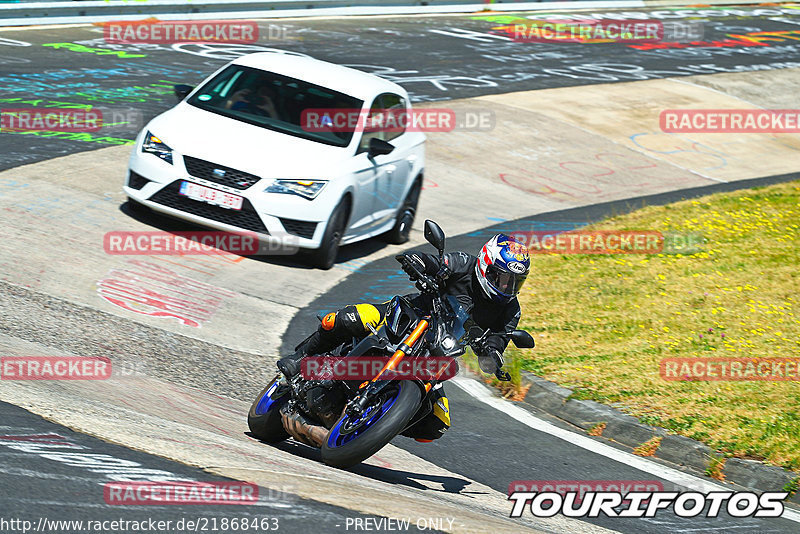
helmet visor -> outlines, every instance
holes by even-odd
[[[486,279],[497,291],[507,296],[516,296],[519,292],[527,277],[527,273],[521,273],[521,274],[509,272],[498,268],[496,264],[492,264],[486,268]]]

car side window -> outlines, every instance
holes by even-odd
[[[382,119],[382,109],[380,95],[374,101],[369,112],[362,137],[359,147],[359,152],[367,152],[372,138],[377,138],[385,141],[385,133],[382,128],[377,126]]]
[[[410,118],[405,115],[407,105],[405,99],[399,95],[391,93],[386,93],[381,95],[382,107],[389,114],[393,115],[394,121],[387,129],[385,141],[390,141],[405,133],[405,126]]]
[[[404,97],[391,93],[384,93],[376,98],[371,107],[367,119],[358,152],[367,152],[371,138],[376,138],[386,141],[390,141],[405,133],[405,123],[408,119],[404,113],[407,106]]]

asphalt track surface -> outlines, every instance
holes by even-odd
[[[740,13],[765,13],[760,17],[729,15],[717,8],[715,17],[688,17],[694,10],[654,10],[649,16],[667,21],[700,22],[708,46],[659,50],[638,50],[621,43],[577,45],[514,42],[502,28],[504,19],[486,20],[487,15],[287,21],[260,24],[260,42],[250,45],[185,43],[177,44],[107,45],[101,27],[55,28],[36,30],[3,30],[0,34],[0,107],[11,107],[33,96],[44,101],[17,107],[56,105],[45,101],[90,104],[110,114],[116,124],[82,140],[70,140],[63,134],[55,144],[47,136],[0,133],[3,151],[0,155],[0,169],[118,143],[104,138],[133,139],[145,122],[175,104],[170,87],[176,83],[196,84],[227,61],[245,53],[267,50],[296,52],[371,72],[402,84],[416,102],[456,99],[515,91],[729,72],[744,72],[800,65],[800,49],[793,35],[764,37],[755,45],[753,33],[769,31],[790,32],[800,29],[800,9],[730,8]],[[737,46],[717,45],[734,35],[740,35]],[[83,45],[89,51],[76,51],[65,48],[64,43]],[[106,54],[115,51],[126,57]]]
[[[231,479],[211,475],[203,470],[109,443],[52,423],[10,404],[0,402],[0,488],[0,508],[2,515],[0,533],[22,532],[19,527],[21,521],[31,522],[27,529],[36,529],[40,532],[92,532],[93,527],[89,522],[123,521],[140,523],[139,531],[186,532],[207,529],[235,519],[237,523],[257,521],[260,530],[299,533],[314,532],[321,523],[343,531],[349,523],[367,517],[354,511],[302,499],[280,489],[259,488],[257,503],[245,505],[214,505],[174,504],[168,506],[148,505],[127,506],[107,503],[104,496],[104,485],[125,480],[132,468],[149,472],[150,481],[162,476],[162,482],[185,483],[233,483]],[[133,525],[109,528],[112,524],[107,522],[103,532],[134,530]],[[420,531],[413,524],[409,531]]]
[[[175,83],[196,83],[237,54],[268,48],[303,53],[334,62],[356,66],[404,84],[418,103],[514,91],[728,72],[800,66],[800,48],[790,38],[764,46],[712,47],[642,51],[618,44],[572,46],[510,42],[493,29],[499,23],[468,17],[358,19],[279,22],[287,30],[283,38],[248,47],[182,45],[124,46],[124,53],[146,57],[119,57],[50,46],[54,43],[77,43],[98,50],[123,50],[117,46],[103,43],[101,29],[89,27],[2,31],[0,35],[0,107],[51,106],[65,102],[94,105],[118,114],[126,124],[80,140],[33,135],[0,133],[0,170],[131,140],[145,121],[175,103],[169,87]],[[654,477],[565,443],[488,409],[458,387],[448,386],[455,426],[435,445],[421,445],[398,438],[395,444],[431,462],[505,492],[512,479],[583,479],[650,480]],[[106,511],[102,498],[88,497],[104,479],[84,472],[77,474],[61,464],[1,449],[3,487],[26,488],[27,499],[5,491],[0,496],[1,510],[13,509],[16,515],[40,518],[45,510],[62,519],[93,519]],[[313,315],[353,302],[380,300],[409,288],[390,258],[366,266],[296,315],[284,343],[285,350],[314,323]],[[200,480],[219,480],[202,471],[75,433],[11,406],[0,403],[2,434],[56,433],[95,451]],[[598,524],[624,532],[704,531],[725,532],[796,532],[797,524],[784,520],[683,520],[665,515],[657,521],[592,520]],[[800,29],[800,15],[769,13],[762,16],[707,17],[704,41],[724,40],[731,34]],[[268,515],[286,519],[280,530],[313,533],[315,521],[355,517],[355,512],[295,498],[290,510],[269,502]],[[532,217],[533,224],[584,224],[622,206],[603,205]],[[482,239],[503,225],[452,238],[447,249],[475,250]],[[149,510],[147,515],[175,520],[200,515],[199,506]],[[709,189],[646,199],[651,204],[706,193]],[[509,458],[530,458],[529,470],[525,471]],[[202,509],[202,513],[232,516],[233,512]],[[787,180],[794,176],[765,178],[766,183]],[[142,519],[141,511],[117,515]],[[720,186],[731,188],[751,186],[744,182]]]

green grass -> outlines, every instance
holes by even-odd
[[[596,224],[592,229],[643,230],[702,234],[705,239],[700,251],[690,254],[532,255],[532,272],[520,297],[523,310],[521,326],[533,334],[538,344],[533,351],[511,351],[513,365],[575,390],[574,397],[613,404],[649,424],[661,426],[672,432],[703,441],[724,455],[759,459],[800,471],[800,382],[666,381],[659,375],[659,362],[666,357],[798,357],[800,353],[800,318],[796,315],[800,278],[800,181],[766,187],[715,195],[660,207],[649,207]]]
[[[510,344],[504,355],[505,364],[503,368],[511,377],[511,382],[506,382],[495,379],[494,375],[486,375],[481,371],[476,357],[470,348],[462,358],[462,364],[466,366],[469,370],[481,376],[486,383],[499,389],[504,397],[513,400],[522,400],[529,386],[522,385],[522,377],[521,373],[525,362],[520,358],[516,349],[510,348],[514,346]]]

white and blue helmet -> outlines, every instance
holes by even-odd
[[[479,283],[488,298],[498,303],[507,303],[516,297],[525,281],[530,269],[530,260],[528,250],[526,246],[508,235],[502,234],[497,234],[485,244],[478,255],[478,259],[476,263],[476,275]]]

